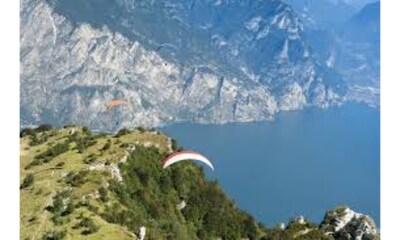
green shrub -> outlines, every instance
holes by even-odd
[[[295,239],[287,232],[279,229],[274,229],[269,232],[267,236],[266,236],[261,239],[270,240],[291,240]]]
[[[53,129],[53,127],[49,124],[44,124],[34,129],[27,127],[29,128],[24,128],[20,133],[20,138],[27,136],[30,136],[30,145],[33,146],[38,145],[47,141],[48,137],[48,135],[44,133]],[[42,133],[40,139],[38,136],[39,133]]]
[[[63,143],[58,143],[55,145],[49,148],[45,151],[35,156],[35,160],[39,160],[38,161],[34,161],[30,164],[33,165],[38,165],[43,163],[44,162],[46,163],[52,161],[50,160],[57,156],[68,151],[69,149],[69,142],[65,142]]]
[[[20,133],[20,138],[27,136],[33,135],[35,132],[35,130],[31,128],[24,128]]]
[[[66,236],[67,231],[65,230],[61,230],[63,231],[56,231],[48,232],[43,235],[42,240],[61,240],[65,238]]]
[[[118,138],[124,135],[130,134],[132,132],[128,129],[126,128],[122,128],[124,129],[119,130],[115,136],[117,138]]]
[[[57,194],[53,200],[53,205],[46,209],[53,213],[53,215],[52,220],[55,225],[61,225],[63,222],[62,215],[64,208],[64,202],[62,196],[59,194]]]
[[[33,135],[37,135],[39,133],[44,133],[44,132],[52,130],[54,128],[49,124],[44,124],[34,129],[28,127],[23,129],[20,133],[20,136],[21,138],[27,136],[33,136],[37,138],[38,137]]]
[[[77,229],[84,228],[84,230],[80,233],[83,235],[88,235],[94,233],[98,231],[100,227],[95,224],[91,218],[87,217],[83,217],[81,221],[72,227],[75,229]]]
[[[39,136],[38,135],[36,132],[33,132],[30,136],[30,140],[29,145],[32,146],[36,146],[41,144],[47,141],[48,139],[48,138],[47,134],[43,133]]]
[[[77,132],[76,132],[70,136],[69,137],[69,142],[75,142],[76,144],[75,150],[76,149],[77,149],[79,153],[83,153],[85,149],[97,143],[97,141],[95,137],[90,135],[91,136],[82,136]]]
[[[92,134],[88,127],[84,126],[82,129],[83,133],[89,136],[93,135]]]
[[[169,176],[167,175],[162,175],[159,180],[159,182],[160,188],[163,193],[167,193],[171,190],[172,186],[172,182]]]
[[[39,126],[34,130],[37,132],[43,132],[52,130],[53,128],[51,124],[43,124]]]
[[[89,172],[87,171],[80,171],[76,173],[72,172],[69,172],[67,175],[65,180],[67,184],[69,184],[74,187],[80,186],[80,185],[84,184],[87,180],[87,178],[86,178]]]
[[[35,216],[31,217],[28,221],[29,222],[36,222],[37,221],[37,217]]]
[[[47,206],[45,210],[49,211],[49,212],[53,213],[52,220],[55,225],[60,225],[64,223],[66,219],[65,217],[69,215],[74,211],[75,207],[75,206],[70,198],[69,201],[67,205],[65,205],[65,199],[69,198],[70,192],[66,191],[63,192],[57,193],[53,199],[53,202],[51,206]]]
[[[147,132],[146,131],[146,129],[144,127],[140,126],[135,129],[141,133]]]
[[[61,216],[66,216],[70,214],[75,210],[75,206],[72,201],[71,199],[70,201],[67,205],[66,209],[61,213]]]
[[[24,179],[20,186],[20,189],[24,189],[34,184],[34,175],[30,173],[24,178]]]
[[[84,161],[84,163],[89,164],[90,164],[96,161],[96,157],[90,156],[82,161]]]
[[[177,151],[179,147],[176,139],[171,139],[171,146],[173,151]]]
[[[110,149],[111,144],[111,140],[109,138],[108,140],[104,146],[103,146],[102,150],[105,151],[109,149]]]
[[[136,174],[141,183],[146,186],[149,180],[149,175],[146,171],[141,168],[137,167],[138,168],[134,168],[133,170]]]
[[[130,144],[128,143],[122,143],[118,146],[121,148],[128,148]]]
[[[64,166],[65,164],[65,162],[60,162],[56,164],[55,167],[60,168]]]
[[[99,191],[100,199],[103,202],[108,202],[109,200],[108,192],[106,188],[105,187],[101,187],[98,191]]]

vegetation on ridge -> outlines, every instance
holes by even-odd
[[[227,197],[217,182],[207,180],[201,167],[189,161],[178,164],[166,169],[162,169],[161,162],[174,149],[180,149],[175,141],[156,131],[149,131],[144,129],[130,130],[124,129],[115,135],[105,134],[94,135],[86,128],[71,126],[56,130],[47,125],[32,129],[24,129],[21,133],[21,239],[137,239],[140,227],[146,227],[146,239],[304,239],[328,239],[317,226],[307,222],[303,223],[294,220],[284,229],[277,227],[268,229],[247,213],[237,208],[232,200]]]

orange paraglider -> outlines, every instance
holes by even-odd
[[[106,103],[106,105],[107,111],[111,110],[113,107],[121,105],[126,105],[130,104],[125,100],[119,99],[114,99]]]

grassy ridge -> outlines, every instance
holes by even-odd
[[[20,170],[21,182],[20,199],[21,217],[21,239],[136,239],[141,227],[146,227],[146,239],[327,239],[317,227],[311,224],[299,224],[294,220],[284,231],[279,228],[269,229],[256,221],[252,216],[236,207],[234,202],[225,195],[217,182],[206,180],[202,168],[188,161],[180,163],[163,170],[161,166],[162,161],[172,150],[177,148],[176,142],[161,133],[140,129],[132,131],[124,130],[115,135],[101,134],[93,136],[87,128],[71,126],[56,130],[47,125],[34,129],[27,129],[21,132],[21,166]],[[183,209],[177,208],[179,204],[187,205]]]

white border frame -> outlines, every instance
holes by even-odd
[[[0,119],[0,125],[1,167],[0,182],[1,186],[0,209],[1,214],[0,221],[2,239],[19,239],[19,181],[20,183],[19,174],[19,40],[19,1],[1,1],[0,28],[2,32],[0,40],[0,55],[1,60],[0,64],[1,68],[0,82],[2,85],[0,88],[0,96],[1,100],[4,104],[2,113]]]
[[[386,240],[398,238],[400,234],[398,229],[400,212],[400,190],[399,192],[400,174],[399,170],[400,162],[400,142],[398,138],[400,133],[399,129],[400,121],[400,102],[399,98],[400,94],[399,76],[400,68],[400,62],[398,58],[400,57],[400,33],[398,24],[400,21],[400,7],[399,1],[382,0],[381,3],[381,239]]]
[[[382,29],[381,48],[381,64],[382,68],[381,75],[381,235],[381,239],[394,239],[399,236],[398,221],[400,214],[400,193],[398,185],[400,181],[400,150],[399,130],[400,120],[400,83],[399,73],[400,69],[400,33],[398,24],[400,20],[400,1],[381,0],[381,6],[382,12],[381,17]],[[2,85],[0,97],[3,104],[3,111],[0,119],[1,139],[0,137],[2,172],[0,176],[0,182],[2,191],[0,199],[1,222],[2,230],[1,236],[5,239],[19,239],[19,5],[19,1],[1,1],[0,28],[3,34],[0,39],[1,55],[1,81]]]

